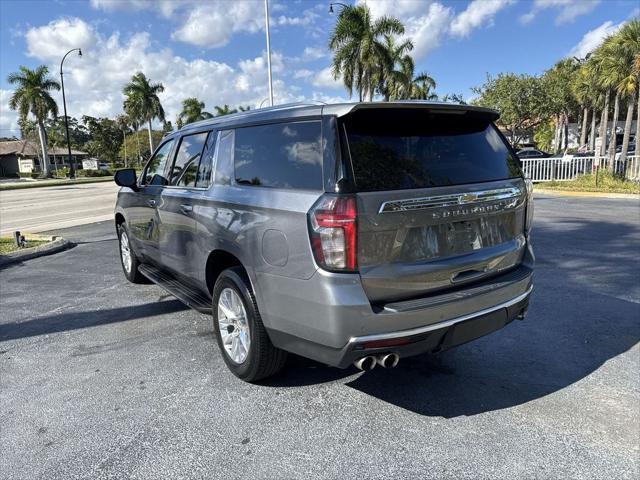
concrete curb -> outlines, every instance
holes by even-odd
[[[0,255],[0,268],[27,260],[60,252],[71,248],[74,244],[62,237],[50,237],[52,241],[46,244],[17,251],[2,255]]]
[[[547,189],[539,189],[534,187],[534,194],[554,195],[578,197],[604,198],[625,199],[633,199],[640,200],[640,194],[613,193],[599,192],[574,191]]]

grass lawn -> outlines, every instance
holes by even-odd
[[[598,183],[596,187],[596,174],[579,175],[575,180],[569,181],[557,181],[536,183],[535,187],[543,189],[592,192],[640,194],[640,182],[628,180],[623,180],[607,171],[603,172],[598,172]]]
[[[0,190],[9,190],[44,187],[51,186],[67,185],[102,182],[113,181],[113,177],[110,176],[106,177],[82,177],[74,180],[66,179],[52,179],[23,182],[15,182],[0,184]]]
[[[16,245],[14,237],[0,237],[0,254],[5,254],[20,250]],[[31,240],[27,239],[27,248],[39,246],[50,242],[46,240]]]

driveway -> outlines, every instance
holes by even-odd
[[[23,232],[34,233],[103,221],[112,218],[117,194],[119,188],[112,182],[78,184],[0,191],[0,235],[8,235],[17,230]]]
[[[528,317],[484,338],[439,355],[402,359],[397,369],[362,372],[335,369],[294,357],[281,377],[259,385],[245,384],[229,374],[215,345],[210,319],[187,309],[154,285],[132,286],[121,274],[112,222],[106,222],[69,229],[63,233],[79,244],[69,251],[7,268],[0,272],[0,468],[3,478],[504,478],[637,478],[640,471],[640,275],[640,205],[637,201],[539,196],[536,202],[535,246],[538,258],[534,295]]]

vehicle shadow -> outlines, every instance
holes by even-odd
[[[348,386],[389,403],[422,415],[448,418],[472,415],[515,406],[549,395],[585,378],[605,363],[632,348],[640,341],[640,276],[637,248],[640,232],[634,225],[609,222],[589,222],[572,219],[560,226],[554,222],[536,228],[534,240],[538,256],[534,292],[527,318],[521,322],[517,321],[482,339],[437,355],[425,355],[403,359],[395,370],[378,368],[347,381]],[[280,377],[270,382],[269,386],[290,387],[340,380],[357,372],[353,369],[340,370],[297,359]]]
[[[139,305],[95,310],[91,310],[63,313],[58,313],[21,322],[11,322],[0,324],[0,342],[35,336],[86,328],[144,318],[182,311],[189,308],[176,299],[165,301],[161,301]]]

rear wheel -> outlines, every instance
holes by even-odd
[[[120,258],[122,267],[126,278],[133,283],[147,283],[147,280],[138,270],[140,263],[132,247],[128,230],[124,223],[119,225],[117,229],[119,242]]]
[[[222,272],[216,282],[213,290],[212,301],[213,320],[217,341],[225,363],[234,375],[247,382],[254,382],[274,375],[283,367],[286,361],[287,353],[274,347],[269,338],[261,319],[249,281],[243,269],[239,267],[233,267]]]

